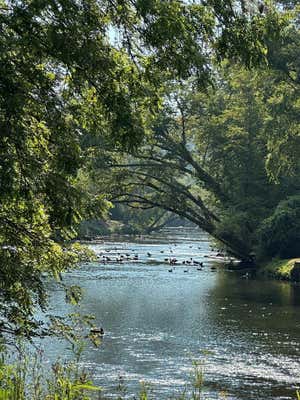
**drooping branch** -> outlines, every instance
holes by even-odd
[[[168,187],[176,193],[179,193],[196,205],[201,210],[204,215],[208,220],[212,219],[219,222],[219,218],[211,211],[205,206],[203,202],[199,196],[197,198],[189,191],[187,187],[177,181],[173,180],[172,182],[152,174],[148,172],[144,172],[135,170],[131,170],[131,174],[147,178],[152,179]],[[157,186],[153,186],[148,180],[143,183],[147,186],[151,187],[158,192],[162,189]],[[133,164],[128,164],[131,165]]]
[[[115,203],[127,204],[136,203],[143,205],[148,204],[154,207],[162,208],[188,220],[192,222],[216,239],[222,243],[227,247],[230,254],[240,259],[244,259],[246,257],[246,253],[243,250],[243,243],[236,238],[224,237],[216,231],[215,226],[202,218],[198,216],[193,215],[188,209],[180,209],[176,208],[168,203],[163,202],[161,199],[150,199],[140,195],[129,193],[123,193],[121,198],[114,200]]]
[[[203,184],[206,189],[210,191],[219,199],[223,201],[227,201],[227,195],[223,191],[218,182],[208,173],[204,170],[201,166],[194,158],[189,150],[181,143],[177,144],[169,136],[168,138],[169,144],[171,144],[171,147],[167,147],[166,145],[157,142],[156,145],[159,148],[165,151],[167,151],[174,155],[175,153],[182,161],[186,162],[195,170],[196,176]]]
[[[160,168],[161,166],[168,167],[174,170],[175,169],[190,175],[195,178],[195,174],[190,170],[174,163],[169,162],[162,159],[160,159],[152,157],[140,156],[139,154],[138,158],[151,161],[155,161],[152,163],[119,163],[109,164],[108,163],[107,168],[132,168],[137,167],[152,168],[150,167],[156,168]]]
[[[123,196],[127,196],[129,198],[122,199],[118,199],[114,200],[114,203],[125,204],[135,203],[152,205],[154,207],[162,208],[189,220],[207,232],[211,231],[211,227],[204,219],[197,218],[192,215],[187,211],[181,210],[175,208],[169,204],[165,203],[164,202],[146,198],[142,196],[136,195],[129,193],[124,193]]]
[[[210,224],[212,223],[209,218],[205,218],[201,216],[198,210],[194,210],[190,205],[188,208],[186,204],[185,208],[187,213],[197,219],[203,224],[208,223],[206,224]],[[161,193],[167,195],[165,196],[170,197],[170,193],[162,189],[156,185],[151,182],[147,185],[151,188],[157,193]],[[176,205],[173,206],[175,210],[180,209],[181,211],[182,203],[179,198],[177,198]],[[170,200],[168,200],[168,205],[170,202]]]
[[[174,214],[170,214],[170,213],[164,210],[162,214],[157,217],[154,221],[146,230],[147,233],[150,233],[154,231],[159,231],[169,223],[175,219],[176,217]],[[167,213],[168,215],[168,217],[164,220],[161,222],[160,222],[166,215]]]

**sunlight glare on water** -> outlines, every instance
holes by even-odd
[[[85,296],[80,308],[80,312],[96,315],[96,325],[104,327],[105,334],[102,345],[98,350],[89,344],[84,355],[83,363],[91,372],[95,381],[106,389],[105,394],[114,394],[120,375],[124,378],[129,394],[137,393],[141,380],[149,383],[157,399],[167,399],[183,390],[191,372],[192,358],[204,361],[206,399],[217,399],[219,391],[227,391],[227,399],[294,399],[296,389],[300,382],[300,287],[289,283],[252,279],[244,279],[236,273],[226,271],[216,256],[218,251],[213,249],[206,234],[193,228],[170,228],[151,236],[110,238],[90,245],[99,257],[97,262],[82,265],[80,269],[66,274],[68,284],[80,284],[84,289]],[[66,345],[53,341],[45,346],[49,358],[68,353]],[[65,311],[63,294],[53,290],[51,303],[52,310],[59,314]],[[168,263],[170,258],[178,259],[175,268]],[[193,261],[204,263],[203,270]],[[103,256],[110,258],[105,264]]]

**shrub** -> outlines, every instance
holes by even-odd
[[[291,258],[299,256],[300,248],[300,195],[290,197],[286,200],[280,202],[272,215],[268,218],[264,220],[261,226],[259,234],[259,250],[260,254],[269,257],[279,256],[281,258]]]

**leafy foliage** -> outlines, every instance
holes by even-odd
[[[115,175],[115,179],[123,182],[123,185],[111,185],[112,201],[128,204],[132,207],[151,209],[158,207],[174,213],[191,221],[212,235],[233,254],[242,259],[252,258],[251,253],[256,252],[260,235],[259,228],[265,219],[272,215],[279,202],[298,193],[299,177],[281,173],[280,183],[270,180],[270,142],[270,122],[273,118],[273,110],[269,107],[274,98],[274,91],[270,91],[269,82],[277,76],[274,71],[262,70],[248,72],[243,68],[224,63],[223,68],[218,70],[215,88],[209,88],[206,93],[191,90],[188,85],[173,89],[167,96],[164,110],[152,126],[152,135],[146,139],[140,152],[134,152],[125,160],[111,159],[108,164]],[[292,133],[298,135],[291,125],[290,110],[285,108],[275,117],[285,121]],[[285,256],[294,256],[291,246],[296,237],[287,235]],[[294,101],[294,92],[285,97],[285,101]],[[279,235],[283,235],[281,228],[277,225]]]
[[[17,1],[0,0],[0,183],[1,187],[0,230],[1,287],[0,316],[0,335],[17,334],[29,337],[42,328],[33,318],[35,307],[45,308],[47,303],[42,274],[49,274],[58,279],[62,272],[81,260],[81,251],[69,248],[66,242],[73,238],[80,221],[103,216],[110,206],[105,183],[106,176],[97,176],[93,171],[98,162],[102,166],[111,158],[121,157],[126,152],[135,151],[151,131],[150,127],[157,123],[156,115],[160,114],[167,86],[191,78],[196,87],[206,87],[214,72],[213,60],[225,57],[241,61],[249,66],[266,61],[268,41],[277,37],[287,23],[286,16],[271,8],[268,13],[260,13],[257,7],[246,9],[243,3],[210,1],[198,4],[180,1],[74,0],[35,0]],[[212,179],[204,179],[205,189],[212,188],[214,195],[222,193]],[[72,301],[80,297],[77,292],[70,289],[68,298]],[[99,190],[92,183],[98,178]]]
[[[300,199],[299,195],[290,197],[286,200],[281,201],[276,208],[273,214],[262,223],[260,235],[260,246],[265,255],[269,257],[273,257],[277,255],[283,258],[299,256],[300,232]]]
[[[42,356],[37,352],[32,359],[22,352],[20,360],[14,363],[5,363],[5,358],[2,359],[0,365],[0,400],[23,400],[28,399],[35,400],[39,400],[43,399],[48,400],[87,400],[91,399],[90,393],[99,392],[101,388],[93,384],[89,378],[87,372],[83,369],[79,368],[77,357],[75,362],[64,363],[59,361],[52,365],[52,369],[49,371],[42,369]]]

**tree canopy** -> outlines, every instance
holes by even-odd
[[[133,177],[140,176],[136,189],[142,182],[151,197],[153,192],[168,196],[168,190],[175,185],[185,210],[178,212],[171,205],[168,209],[200,222],[208,232],[215,232],[214,225],[220,217],[214,206],[208,206],[199,195],[200,191],[217,202],[227,201],[234,179],[231,173],[223,183],[219,181],[232,166],[224,164],[220,170],[207,172],[201,161],[213,163],[214,158],[203,158],[203,146],[210,146],[209,131],[196,135],[193,123],[200,117],[210,130],[222,125],[220,141],[228,140],[225,125],[231,126],[231,135],[237,136],[236,146],[244,146],[248,135],[227,113],[240,113],[236,103],[229,112],[220,92],[214,100],[205,99],[206,108],[194,106],[196,100],[188,92],[181,111],[181,95],[166,94],[166,88],[180,86],[190,79],[194,88],[205,88],[215,75],[216,65],[226,58],[250,67],[267,62],[268,51],[287,26],[288,17],[271,6],[265,11],[253,3],[209,0],[196,2],[143,0],[28,0],[24,1],[0,0],[0,158],[1,207],[0,212],[0,249],[1,269],[0,334],[18,334],[29,337],[40,327],[33,314],[37,306],[46,307],[46,295],[42,275],[46,272],[59,279],[60,273],[84,257],[79,249],[67,245],[75,233],[74,227],[83,219],[104,214],[113,198],[106,185],[107,170],[102,169],[116,156],[132,159],[153,156],[154,170],[136,168]],[[243,98],[241,117],[246,122],[248,102],[252,102],[257,116],[261,118],[258,103],[264,101],[250,94]],[[285,126],[285,119],[277,120],[276,101],[270,104],[274,119],[269,119],[269,129],[273,124]],[[285,81],[278,89],[278,96],[292,90]],[[289,69],[291,79],[297,84],[298,72]],[[213,110],[223,101],[218,121]],[[177,174],[168,176],[171,171],[185,172],[187,181]],[[195,179],[199,182],[196,191],[188,186]],[[268,146],[281,147],[281,141],[273,140]],[[180,100],[175,115],[172,110],[178,96]],[[193,106],[187,129],[183,124]],[[157,166],[163,167],[162,177],[157,177]],[[270,168],[277,161],[273,158],[268,160]],[[250,168],[257,161],[253,158],[249,162]],[[259,133],[253,140],[261,142]],[[138,145],[142,145],[141,154],[137,152]],[[284,64],[277,67],[284,73]],[[93,183],[96,176],[98,180],[98,187]],[[127,168],[123,178],[129,178]],[[285,58],[287,67],[292,62]],[[213,157],[218,158],[217,147]],[[292,40],[290,49],[296,48]],[[198,207],[201,213],[196,212],[193,207]],[[160,190],[155,192],[158,181]],[[156,200],[157,205],[167,208]]]
[[[253,255],[260,257],[283,255],[293,257],[299,244],[296,227],[299,219],[293,210],[286,216],[286,225],[278,222],[278,210],[283,210],[283,204],[296,204],[293,197],[299,194],[299,93],[298,75],[299,61],[297,57],[299,34],[293,17],[280,42],[272,43],[268,52],[269,67],[247,70],[244,66],[227,61],[215,66],[214,84],[205,91],[194,90],[193,82],[177,83],[167,88],[163,110],[151,125],[151,134],[147,136],[141,148],[122,159],[112,153],[106,165],[115,175],[112,181],[112,201],[123,203],[139,209],[163,208],[191,221],[212,235],[232,254],[241,259],[252,259]],[[278,244],[278,237],[286,237],[284,251]],[[292,214],[295,218],[294,223],[288,226]],[[124,185],[113,185],[117,181],[122,181]],[[263,239],[271,233],[268,243]],[[107,179],[111,182],[111,171]]]

